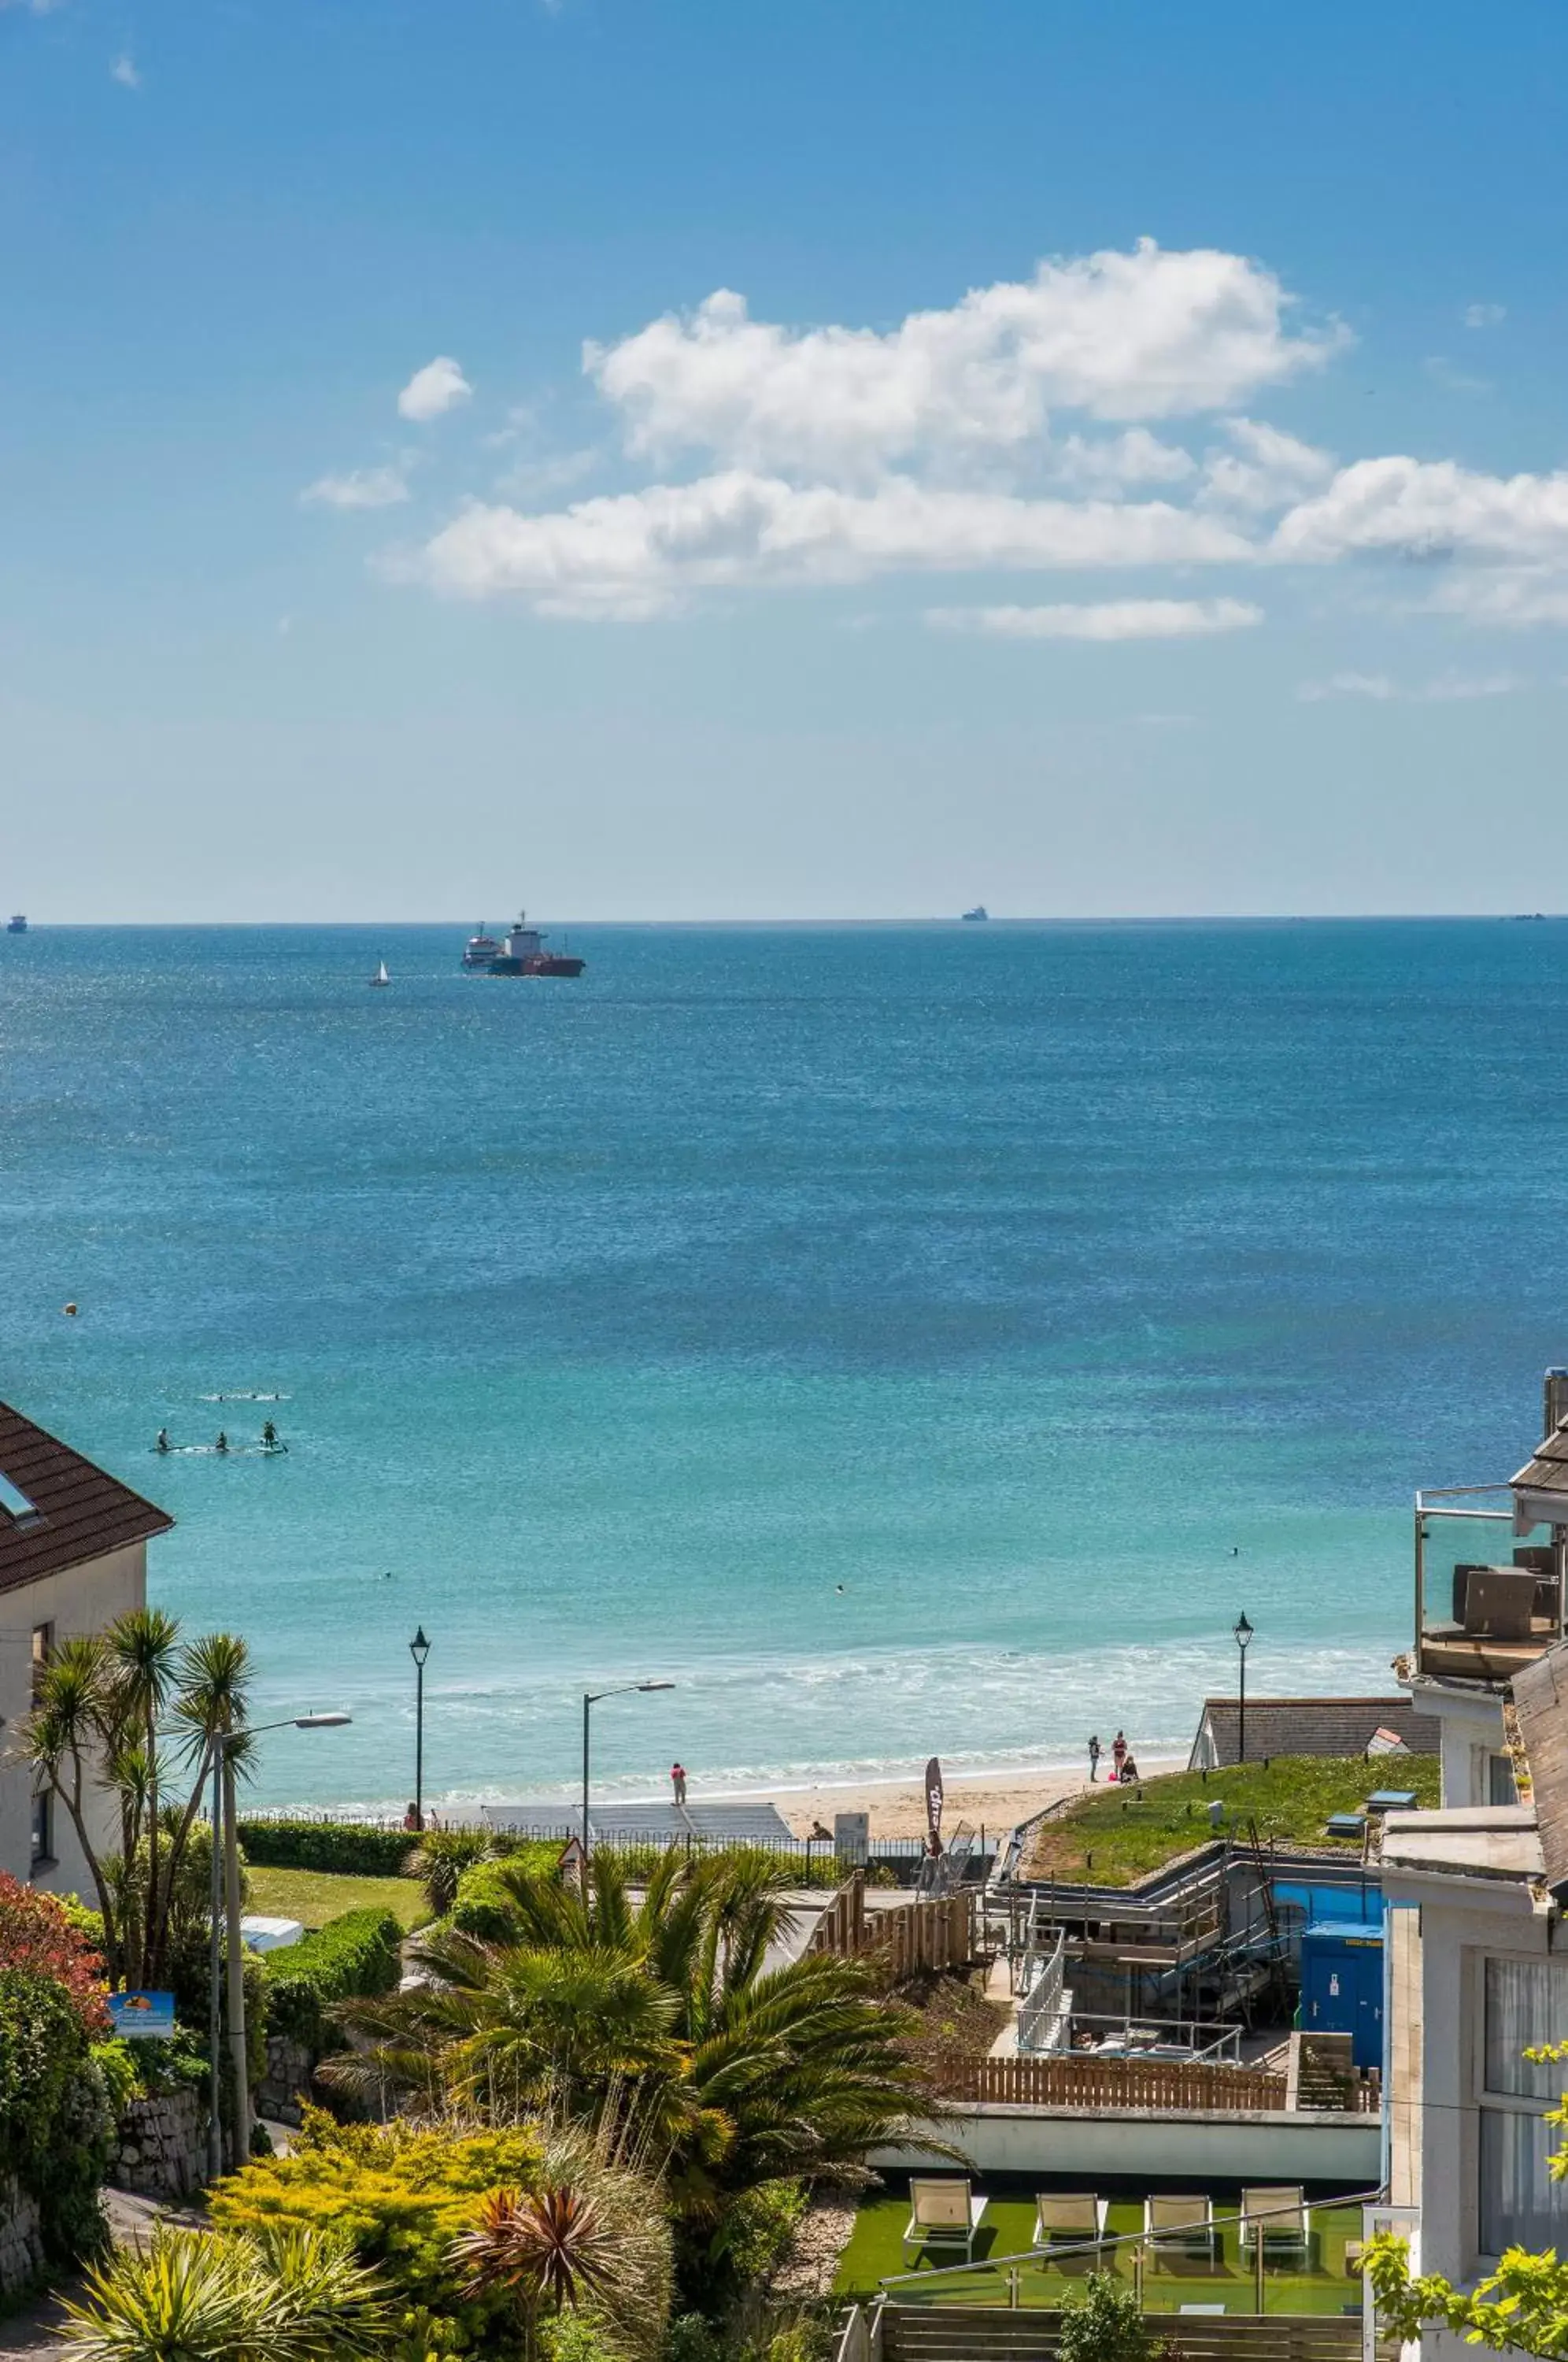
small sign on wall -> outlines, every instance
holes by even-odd
[[[108,1993],[107,2004],[114,2033],[125,2038],[172,2038],[175,2032],[174,1995],[169,1992],[138,1990]]]
[[[869,1846],[869,1813],[862,1811],[840,1811],[835,1813],[834,1825],[834,1852],[838,1860],[850,1868],[864,1868],[867,1864]]]

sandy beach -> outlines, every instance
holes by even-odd
[[[920,1778],[841,1784],[824,1782],[750,1792],[773,1802],[798,1835],[807,1835],[817,1823],[831,1830],[835,1811],[867,1810],[874,1836],[920,1836],[927,1826],[924,1795]],[[948,1776],[945,1781],[944,1830],[950,1837],[961,1819],[990,1832],[1012,1827],[1047,1805],[1088,1788],[1087,1772],[1055,1768],[1001,1770]],[[1143,1759],[1140,1767],[1145,1774],[1183,1769],[1182,1759]],[[701,1801],[694,1785],[690,1800]]]

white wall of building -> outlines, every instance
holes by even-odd
[[[1348,2193],[1375,2190],[1381,2178],[1381,2120],[1284,2111],[1180,2114],[1164,2111],[1083,2112],[991,2103],[957,2109],[940,2137],[963,2150],[977,2173],[1090,2177],[1129,2176],[1187,2179],[1198,2188],[1213,2180],[1256,2183],[1330,2183]],[[877,2151],[870,2161],[897,2170],[946,2162],[939,2153],[911,2147]]]
[[[34,1630],[50,1626],[55,1642],[99,1630],[121,1615],[144,1604],[146,1594],[146,1544],[141,1541],[0,1595],[0,1869],[52,1891],[79,1894],[90,1904],[96,1900],[83,1854],[68,1815],[57,1801],[52,1812],[52,1860],[34,1868],[32,1850],[33,1792],[30,1772],[15,1759],[16,1743],[31,1707]],[[114,1816],[107,1797],[94,1787],[85,1799],[85,1814],[95,1848],[112,1844]]]
[[[1442,1810],[1486,1807],[1496,1801],[1489,1791],[1491,1758],[1503,1752],[1505,1746],[1502,1696],[1474,1684],[1466,1690],[1433,1690],[1414,1686],[1410,1694],[1415,1710],[1439,1718]]]

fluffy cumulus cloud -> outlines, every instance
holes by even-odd
[[[547,613],[636,618],[670,609],[690,590],[753,584],[850,583],[889,573],[1156,566],[1245,558],[1249,546],[1221,521],[1160,502],[1068,502],[921,484],[897,476],[865,492],[827,486],[795,487],[778,477],[733,469],[690,482],[587,500],[550,515],[527,515],[504,505],[473,504],[427,543],[415,569],[437,590],[472,599],[517,592]]]
[[[1443,560],[1448,590],[1424,602],[1478,624],[1568,623],[1568,473],[1496,476],[1452,461],[1390,455],[1348,462],[1253,412],[1264,396],[1314,375],[1349,341],[1342,329],[1308,323],[1275,275],[1254,259],[1211,249],[1170,252],[1144,240],[1130,250],[1055,260],[888,326],[792,326],[755,316],[743,296],[726,290],[584,351],[584,376],[601,403],[605,432],[558,458],[530,414],[510,472],[387,570],[462,599],[510,596],[549,614],[631,619],[674,612],[701,595],[753,588],[859,583],[891,575],[1033,574]],[[1016,637],[1134,639],[1241,629],[1258,619],[1249,602],[1154,581],[1131,596],[934,610],[942,627]],[[442,355],[415,373],[398,398],[403,415],[424,424],[468,399],[471,390],[456,359]],[[340,507],[388,506],[406,491],[400,469],[370,469],[312,485],[307,499]],[[1465,317],[1490,326],[1497,307],[1474,304]]]
[[[470,399],[473,391],[456,359],[440,355],[416,371],[398,395],[397,406],[400,416],[415,423],[428,423]]]
[[[319,478],[301,493],[303,502],[349,511],[381,509],[402,502],[409,497],[406,480],[401,467],[391,464]]]
[[[1139,599],[1095,602],[933,609],[926,617],[933,628],[1012,639],[1059,639],[1108,642],[1211,635],[1259,624],[1264,618],[1261,607],[1228,597],[1203,600]]]
[[[1220,409],[1322,365],[1339,340],[1336,335],[1289,332],[1286,298],[1275,276],[1246,258],[1217,251],[1166,252],[1145,239],[1132,251],[1042,263],[1032,280],[974,290],[953,307],[912,314],[889,332],[834,326],[801,330],[752,319],[744,296],[720,290],[688,315],[668,315],[616,344],[586,348],[586,367],[602,392],[626,419],[631,449],[657,459],[700,448],[744,468],[812,470],[835,479],[940,453],[1017,451],[1041,436],[1056,408],[1111,422],[1150,421]]]
[[[1425,462],[1400,455],[1359,461],[1340,470],[1322,492],[1295,506],[1281,519],[1273,539],[1276,556],[1321,563],[1360,554],[1420,559],[1537,560],[1557,558],[1568,564],[1568,472],[1497,477],[1467,469],[1452,461]]]

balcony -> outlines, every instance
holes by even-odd
[[[1552,1528],[1539,1526],[1522,1536],[1516,1530],[1514,1495],[1504,1485],[1418,1493],[1415,1518],[1417,1675],[1429,1680],[1502,1685],[1563,1637],[1564,1544],[1554,1541]]]

